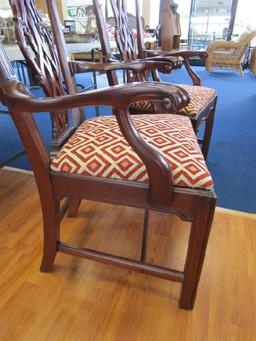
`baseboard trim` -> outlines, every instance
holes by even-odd
[[[256,214],[252,213],[242,212],[244,211],[238,211],[230,209],[223,208],[221,207],[217,207],[216,210],[216,212],[221,213],[234,215],[238,216],[245,217],[253,219],[256,219]]]
[[[22,174],[30,175],[34,176],[33,172],[31,171],[21,169],[13,167],[6,166],[1,169],[2,170],[7,171],[14,172]]]

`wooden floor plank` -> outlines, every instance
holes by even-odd
[[[42,225],[39,201],[33,176],[5,171],[0,171],[0,301],[0,340],[120,340],[193,340],[198,341],[233,340],[246,341],[256,340],[256,220],[251,216],[218,210],[215,217],[195,306],[192,312],[185,311],[178,309],[179,284],[141,274],[96,263],[62,254],[57,255],[53,274],[44,274],[39,272],[42,250]],[[61,235],[63,240],[85,246],[129,257],[138,258],[143,222],[143,211],[138,209],[102,204],[86,201],[82,205],[77,218],[64,218]],[[173,266],[182,269],[190,225],[173,216],[154,212],[150,214],[149,252],[148,259],[164,266]]]

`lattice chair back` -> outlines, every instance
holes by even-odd
[[[143,41],[142,25],[138,0],[135,0],[136,16],[136,32],[137,38],[136,38],[133,30],[130,25],[129,20],[127,9],[127,0],[110,0],[111,5],[113,12],[115,20],[115,38],[117,45],[119,51],[124,61],[132,61],[138,58],[145,58],[145,47]],[[127,75],[127,81],[135,81],[134,76],[128,72]],[[147,79],[147,74],[145,74],[143,79]]]
[[[110,0],[115,20],[115,37],[118,48],[121,54],[122,54],[123,60],[128,61],[135,60],[137,57],[137,51],[136,40],[132,29],[129,24],[128,17],[126,1],[124,0]]]
[[[13,13],[16,37],[21,50],[33,76],[38,84],[42,87],[46,95],[50,97],[55,97],[63,95],[66,93],[63,83],[62,73],[55,45],[52,36],[43,21],[35,5],[34,0],[9,0],[10,5]],[[69,114],[67,110],[51,113],[52,129],[52,154],[54,155],[70,135],[73,131],[73,129],[69,123]]]

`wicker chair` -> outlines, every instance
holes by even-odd
[[[249,63],[251,74],[252,72],[255,76],[256,72],[256,47],[254,47],[251,53],[250,61]]]
[[[251,32],[246,32],[240,35],[239,39],[236,41],[228,41],[222,40],[216,41],[210,44],[207,49],[208,55],[206,62],[206,70],[209,71],[214,68],[225,69],[223,68],[231,69],[238,72],[243,76],[243,71],[242,64],[247,48],[251,41],[256,35],[256,30]]]

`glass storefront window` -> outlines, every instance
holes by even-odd
[[[182,33],[181,38],[183,41],[187,42],[188,38],[189,30],[189,22],[191,6],[191,0],[175,0],[175,2],[179,5],[177,11],[180,15],[181,33]]]
[[[191,48],[196,49],[204,49],[213,41],[219,39],[226,39],[228,31],[231,15],[231,10],[232,0],[194,0],[193,3],[190,24],[189,37],[189,41]]]

